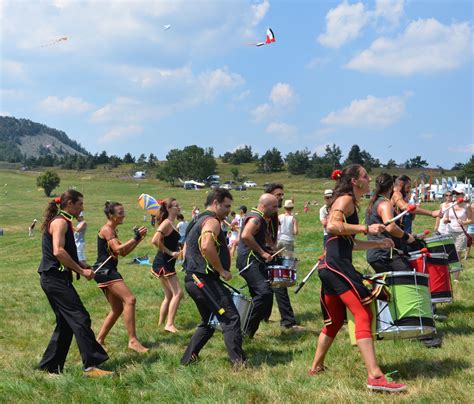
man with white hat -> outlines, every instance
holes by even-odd
[[[331,189],[326,189],[324,192],[324,203],[325,203],[320,209],[320,221],[323,226],[324,230],[323,231],[323,248],[324,248],[328,237],[328,233],[326,228],[329,214],[329,207],[332,202],[333,196],[333,190]]]

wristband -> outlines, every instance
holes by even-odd
[[[366,235],[369,233],[369,227],[366,223],[364,230],[363,229],[363,234]]]
[[[142,237],[141,236],[138,232],[137,232],[134,237],[135,242],[136,241],[140,241]]]

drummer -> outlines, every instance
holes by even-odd
[[[194,282],[193,275],[197,276],[204,285],[214,296],[218,305],[226,311],[217,317],[222,328],[225,342],[229,357],[235,367],[245,363],[246,358],[242,346],[242,336],[240,318],[229,291],[218,278],[228,281],[232,278],[230,271],[231,260],[224,233],[221,228],[221,221],[225,219],[230,212],[233,198],[229,191],[218,187],[208,193],[205,205],[207,210],[199,216],[195,216],[195,221],[186,237],[184,268],[186,272],[185,281],[185,289],[194,301],[201,317],[201,321],[192,337],[186,350],[181,360],[181,364],[187,365],[199,359],[199,352],[213,335],[215,330],[209,324],[209,320],[213,312],[212,305],[205,294]]]
[[[253,310],[250,316],[248,326],[247,335],[252,338],[258,329],[261,321],[270,317],[272,307],[273,293],[268,281],[268,272],[265,264],[272,260],[271,251],[267,246],[265,240],[267,232],[268,223],[270,219],[278,210],[278,201],[276,197],[266,192],[260,197],[257,208],[253,208],[249,214],[244,219],[241,236],[238,247],[237,263],[237,267],[248,284],[253,303]]]
[[[408,261],[404,254],[400,254],[405,250],[404,245],[413,243],[415,240],[414,236],[404,231],[393,221],[385,227],[385,231],[382,234],[368,235],[368,240],[380,240],[384,238],[391,238],[394,242],[396,248],[389,250],[385,248],[374,248],[367,250],[367,261],[377,273],[392,271],[413,271]],[[390,198],[393,191],[394,182],[392,176],[383,172],[375,179],[375,189],[369,203],[366,213],[366,222],[368,225],[375,224],[383,224],[394,218],[394,210]]]
[[[406,385],[388,381],[377,363],[371,329],[372,314],[369,304],[375,297],[373,292],[364,285],[362,274],[356,271],[352,263],[352,249],[366,249],[375,247],[390,248],[394,246],[393,241],[388,238],[375,241],[355,241],[355,234],[379,234],[386,230],[384,224],[360,225],[357,212],[360,200],[369,190],[370,177],[361,165],[351,165],[342,170],[334,170],[332,177],[337,182],[334,191],[334,200],[331,205],[327,228],[330,236],[326,244],[325,256],[319,270],[319,275],[322,282],[321,303],[326,324],[319,336],[318,344],[313,363],[310,370],[310,375],[315,375],[326,370],[324,363],[326,355],[345,319],[346,308],[354,314],[357,343],[366,367],[368,375],[367,387],[372,390],[377,390],[391,392],[398,392],[406,389]]]
[[[411,179],[406,175],[401,175],[395,179],[395,182],[391,201],[395,209],[395,213],[398,214],[407,209],[409,205],[408,200],[411,193]],[[410,233],[412,229],[412,220],[414,214],[419,214],[429,216],[436,218],[440,215],[440,210],[432,211],[417,206],[415,210],[401,218],[397,223],[401,229]]]
[[[291,232],[291,236],[297,233],[296,219],[290,215],[279,215],[277,210],[271,217],[268,223],[266,239],[267,246],[272,250],[279,250],[284,247],[283,255],[293,255],[294,247],[294,242],[279,242],[278,235],[282,236],[281,227],[284,221],[290,222]],[[305,329],[297,324],[295,316],[291,303],[287,287],[280,287],[272,289],[275,296],[280,314],[281,318],[280,323],[281,327],[289,330],[300,331]],[[284,196],[284,189],[282,184],[278,183],[270,183],[265,186],[264,191],[276,197],[278,201],[278,208],[282,208]],[[290,213],[294,206],[292,199],[285,201],[285,210],[291,204]],[[271,315],[271,307],[270,312]]]

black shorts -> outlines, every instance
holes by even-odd
[[[105,288],[107,287],[114,282],[123,281],[123,278],[119,272],[115,270],[109,269],[100,269],[95,275],[94,279],[97,283],[99,288]]]
[[[172,276],[176,274],[175,266],[174,265],[170,265],[156,266],[154,264],[150,271],[152,275],[158,278]]]

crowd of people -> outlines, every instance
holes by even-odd
[[[229,191],[220,187],[207,193],[203,212],[194,206],[190,223],[184,219],[179,202],[174,197],[164,200],[154,220],[156,229],[151,241],[157,250],[151,269],[151,274],[159,280],[164,293],[159,312],[159,325],[169,332],[177,333],[175,321],[184,292],[176,273],[176,262],[183,259],[184,288],[194,302],[200,316],[200,321],[181,359],[181,364],[186,365],[199,360],[199,354],[216,330],[209,320],[213,314],[218,320],[230,360],[235,367],[246,366],[247,358],[243,348],[243,337],[253,338],[262,324],[269,320],[275,295],[281,319],[280,326],[297,332],[306,330],[296,320],[287,287],[273,287],[269,279],[268,266],[282,250],[291,258],[295,249],[295,238],[299,232],[294,200],[284,198],[284,185],[279,183],[267,184],[255,207],[240,206],[238,214],[231,210],[233,198]],[[324,231],[324,255],[319,259],[318,272],[321,282],[321,305],[324,321],[309,374],[313,376],[326,371],[325,358],[346,317],[346,308],[354,315],[356,341],[368,374],[367,385],[368,389],[395,392],[407,389],[404,384],[394,382],[385,377],[377,362],[371,328],[373,315],[368,305],[376,298],[375,293],[352,264],[352,250],[367,250],[367,260],[376,273],[383,272],[412,270],[402,252],[420,239],[411,232],[411,222],[403,218],[394,221],[396,214],[409,211],[408,201],[411,193],[411,179],[406,176],[393,177],[383,173],[375,179],[375,188],[365,215],[365,224],[359,221],[360,199],[370,191],[370,178],[363,166],[353,165],[333,172],[334,188],[324,190],[324,204],[319,212]],[[144,239],[147,233],[147,227],[135,228],[134,237],[124,243],[118,239],[118,228],[125,219],[124,206],[117,202],[107,202],[104,207],[106,219],[97,236],[97,263],[90,268],[82,251],[86,226],[83,215],[83,195],[75,190],[68,190],[48,204],[42,227],[42,260],[39,267],[41,285],[56,316],[57,325],[38,368],[49,372],[62,373],[72,336],[76,337],[83,362],[85,375],[93,377],[108,376],[111,372],[99,368],[107,358],[105,338],[122,313],[129,338],[128,348],[144,354],[149,350],[139,342],[135,327],[135,297],[118,270],[118,257],[130,254]],[[468,202],[457,203],[454,207],[447,209],[453,195],[464,196],[464,189],[457,188],[446,194],[446,201],[435,212],[418,207],[410,210],[413,215],[427,215],[436,219],[435,230],[442,234],[452,234],[458,252],[466,252],[469,236],[465,226],[473,226],[472,207]],[[89,280],[94,279],[104,294],[111,308],[96,337],[91,328],[91,320],[72,284],[73,271]],[[253,309],[244,330],[232,294],[233,288],[227,283],[233,276],[230,271],[233,257],[240,274],[245,280],[252,299]],[[309,212],[309,202],[305,202],[305,212]]]

